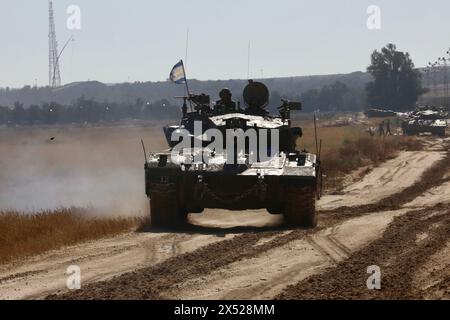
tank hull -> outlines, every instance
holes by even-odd
[[[410,122],[412,123],[404,123],[402,128],[405,135],[417,135],[423,133],[429,133],[433,135],[444,136],[445,136],[446,130],[446,124],[442,124],[428,123],[422,123],[415,121]]]
[[[423,133],[427,133],[440,136],[445,136],[447,125],[446,116],[447,118],[448,114],[443,108],[423,106],[418,108],[409,114],[402,124],[403,133],[406,135],[417,135]]]
[[[265,209],[272,214],[286,214],[292,201],[296,202],[295,209],[290,209],[301,212],[306,207],[309,214],[313,216],[314,221],[309,220],[308,226],[315,226],[315,201],[320,191],[320,170],[315,155],[307,153],[293,153],[288,155],[284,154],[274,157],[269,161],[262,163],[231,165],[224,164],[207,166],[203,163],[193,164],[188,166],[176,164],[172,161],[160,161],[161,157],[170,159],[170,154],[154,154],[147,163],[145,168],[146,194],[158,207],[162,201],[167,203],[157,210],[161,210],[165,216],[169,206],[175,205],[178,216],[184,219],[188,213],[201,213],[206,209],[224,209],[234,211],[253,209]],[[220,158],[220,154],[215,157]]]
[[[154,168],[150,166],[146,170],[146,194],[150,198],[157,193],[165,192],[171,188],[176,190],[176,201],[190,213],[200,213],[206,208],[234,210],[261,209],[267,209],[272,213],[281,214],[286,190],[295,186],[300,188],[305,187],[315,190],[317,189],[316,168],[309,167],[287,170],[281,169],[271,174],[249,169],[236,173],[229,169],[209,171],[203,170],[183,171],[180,167],[160,168]]]

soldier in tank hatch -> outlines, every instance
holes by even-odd
[[[216,101],[215,109],[215,113],[222,114],[224,114],[236,112],[236,104],[232,99],[232,95],[231,91],[227,88],[225,88],[220,91],[219,96],[220,96],[220,100]]]

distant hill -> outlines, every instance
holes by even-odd
[[[18,89],[12,89],[6,88],[0,89],[0,105],[11,106],[17,101],[27,106],[33,104],[41,104],[47,102],[55,102],[66,105],[72,104],[81,96],[101,102],[105,101],[122,103],[127,102],[133,103],[137,99],[141,99],[146,102],[153,102],[164,99],[174,102],[173,97],[184,94],[184,86],[174,84],[168,81],[160,82],[143,82],[112,84],[107,84],[96,81],[71,83],[54,90],[47,87],[34,88],[29,86]],[[276,93],[283,97],[291,98],[298,97],[303,93],[312,89],[320,89],[326,85],[330,85],[338,81],[343,83],[352,89],[363,90],[367,82],[371,80],[371,76],[364,72],[355,72],[347,74],[340,74],[274,78],[260,80],[267,85],[272,93]],[[189,81],[190,90],[195,93],[205,93],[211,95],[212,99],[217,99],[219,90],[224,87],[230,88],[236,100],[242,100],[242,91],[246,84],[247,80],[229,80],[201,81],[193,79]]]

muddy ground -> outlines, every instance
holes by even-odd
[[[143,232],[134,232],[107,239],[85,243],[0,267],[0,299],[279,299],[450,299],[450,157],[447,140],[426,137],[427,148],[423,151],[399,153],[397,157],[382,164],[345,189],[343,196],[325,196],[318,202],[319,214],[319,226],[313,230],[295,230],[284,227],[282,218],[263,211],[225,212],[221,210],[209,210],[201,215],[190,215],[190,224],[178,232],[154,229]],[[66,270],[69,265],[80,265],[82,276],[82,290],[72,291],[66,289]],[[381,290],[368,290],[366,282],[370,275],[366,268],[377,265],[381,272]],[[120,158],[113,161],[121,164]]]

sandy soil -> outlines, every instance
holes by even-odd
[[[441,185],[436,187],[429,190],[419,197],[408,203],[404,205],[407,207],[414,208],[426,206],[433,206],[439,204],[439,203],[446,204],[450,203],[450,181],[444,183]]]
[[[179,234],[165,233],[130,233],[113,238],[91,242],[55,251],[18,263],[0,268],[0,299],[16,299],[39,298],[56,291],[65,289],[67,277],[66,272],[69,265],[76,265],[81,268],[82,282],[86,283],[110,279],[112,277],[130,271],[158,263],[172,256],[192,251],[204,245],[229,238],[234,235],[229,234],[221,236],[183,233]]]
[[[372,214],[359,218],[352,219],[332,227],[327,228],[305,238],[290,242],[285,245],[268,250],[253,258],[236,262],[214,271],[208,275],[185,282],[170,292],[169,298],[186,299],[271,299],[282,291],[286,286],[304,279],[311,275],[321,271],[337,262],[344,260],[352,253],[371,241],[380,237],[386,227],[392,220],[396,216],[407,211],[403,210],[396,212],[387,212]]]
[[[340,262],[321,273],[287,287],[276,298],[285,299],[425,299],[430,297],[430,293],[436,294],[436,291],[448,298],[450,291],[449,277],[439,277],[438,290],[431,286],[426,287],[418,286],[415,280],[416,275],[423,275],[427,265],[437,252],[442,255],[441,251],[446,245],[450,232],[450,206],[443,207],[427,208],[410,211],[395,218],[393,222],[387,227],[382,236],[353,254],[347,259]],[[381,273],[381,288],[374,290],[369,290],[367,284],[369,266],[377,266]],[[436,256],[434,263],[446,263],[442,265],[434,265],[435,270],[446,270],[447,262]],[[422,284],[430,284],[430,276],[425,276],[426,280]],[[420,237],[425,232],[429,233],[427,237]]]
[[[414,280],[413,284],[416,290],[425,292],[424,297],[428,299],[443,299],[450,300],[450,288],[449,284],[450,274],[450,241],[448,241],[445,247],[440,250],[430,257],[428,260],[416,274]]]
[[[355,206],[373,203],[378,201],[392,194],[394,194],[412,185],[419,179],[421,175],[437,161],[444,157],[444,153],[437,151],[423,151],[419,152],[404,152],[397,157],[382,164],[365,176],[362,180],[351,185],[345,188],[342,195],[328,195],[322,198],[318,206],[324,210],[328,210],[346,206]]]

